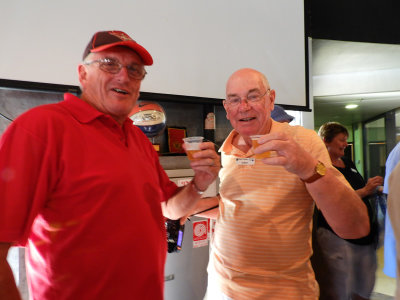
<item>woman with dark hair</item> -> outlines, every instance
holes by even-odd
[[[317,280],[320,286],[320,300],[328,300],[369,299],[375,283],[375,274],[377,266],[376,257],[376,251],[378,232],[377,223],[374,222],[375,216],[373,207],[369,201],[369,196],[373,194],[378,186],[382,185],[383,181],[382,177],[378,176],[371,178],[365,183],[364,179],[357,169],[352,160],[344,156],[344,152],[347,145],[348,131],[344,126],[336,122],[328,122],[321,126],[318,133],[324,142],[327,148],[332,161],[333,166],[339,170],[357,193],[363,200],[367,207],[370,218],[371,229],[369,235],[359,239],[343,239],[337,236],[329,226],[320,210],[316,209],[316,213],[314,221],[315,231],[313,266]],[[334,192],[334,186],[331,191]]]

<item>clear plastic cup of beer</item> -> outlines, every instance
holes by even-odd
[[[273,151],[267,151],[259,154],[255,154],[255,158],[257,159],[261,159],[271,157],[273,156]],[[254,149],[256,149],[259,145],[258,141],[259,139],[262,135],[251,135],[250,137],[252,141],[253,150]]]
[[[200,145],[203,141],[204,138],[201,136],[195,136],[191,137],[183,138],[185,145],[186,152],[189,159],[190,160],[196,160],[193,156],[193,154],[199,151],[200,151]]]

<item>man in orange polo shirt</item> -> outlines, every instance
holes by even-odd
[[[264,75],[254,69],[242,69],[237,71],[229,78],[226,88],[226,99],[223,104],[233,129],[220,149],[222,153],[222,168],[220,172],[220,193],[218,199],[207,199],[219,203],[215,232],[209,266],[209,284],[207,294],[208,299],[318,299],[319,291],[309,259],[312,253],[311,238],[312,216],[315,202],[323,212],[332,228],[343,238],[357,238],[367,235],[369,231],[369,221],[365,205],[339,172],[332,167],[329,155],[324,144],[315,132],[301,127],[273,121],[270,115],[274,108],[275,92]],[[251,135],[261,135],[258,141],[259,146],[254,150]],[[258,159],[255,155],[269,152],[269,157]],[[211,216],[216,211],[210,211]]]

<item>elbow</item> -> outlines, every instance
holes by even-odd
[[[370,233],[371,229],[370,214],[369,216],[368,210],[366,205],[363,205],[361,210],[360,211],[359,217],[354,219],[354,224],[353,224],[356,237],[352,237],[355,238],[362,238],[366,236]]]
[[[366,224],[366,226],[358,226],[352,230],[350,231],[345,231],[342,233],[337,235],[340,237],[344,239],[358,239],[362,238],[366,236],[370,233],[370,228],[369,224]]]
[[[168,205],[168,201],[166,201],[161,203],[161,207],[163,216],[171,220],[177,220],[187,215],[189,215],[189,211],[185,211],[178,206]]]
[[[358,239],[362,238],[366,236],[370,233],[370,224],[368,216],[367,217],[357,221],[350,224],[345,228],[342,229],[344,230],[339,230],[335,231],[338,236],[344,239]]]
[[[343,232],[337,235],[344,239],[359,239],[365,237],[369,234],[371,229],[370,226],[370,217],[368,209],[366,205],[362,201],[357,194],[358,197],[357,202],[360,204],[357,206],[352,208],[351,210],[353,213],[348,215],[346,218],[347,219],[346,226],[347,229],[343,228]]]
[[[371,229],[370,224],[369,217],[367,217],[365,221],[364,219],[364,223],[363,227],[360,228],[360,236],[361,234],[360,238],[363,237],[364,237],[370,234]]]
[[[163,216],[166,218],[173,220],[178,219],[178,217],[177,217],[172,213],[174,212],[169,209],[171,208],[167,206],[166,202],[162,202],[161,204],[162,212]]]

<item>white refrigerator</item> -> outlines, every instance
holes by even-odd
[[[185,224],[182,248],[180,252],[168,253],[165,269],[165,300],[203,300],[206,293],[207,285],[207,268],[209,257],[209,241],[205,246],[195,247],[198,243],[195,239],[193,233],[193,225],[197,221],[208,221],[207,219],[196,217],[192,217]],[[167,173],[171,180],[175,182],[178,186],[182,186],[191,180],[194,174],[192,169],[178,169],[174,170],[166,170]],[[217,193],[217,184],[215,181],[202,196],[205,197],[215,196]],[[205,244],[203,240],[201,244]],[[202,222],[197,223],[202,224]]]

